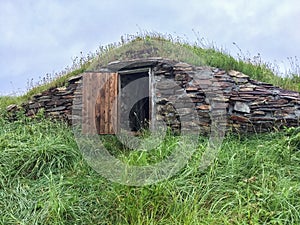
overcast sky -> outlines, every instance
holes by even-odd
[[[74,57],[79,56],[81,52],[85,53],[94,52],[99,46],[119,41],[122,35],[135,34],[140,31],[153,31],[182,37],[193,43],[199,38],[203,38],[209,42],[213,42],[219,47],[225,48],[235,57],[237,48],[231,43],[235,42],[245,53],[250,52],[252,56],[260,53],[263,59],[270,62],[284,62],[288,67],[287,57],[300,56],[300,3],[296,0],[210,0],[133,0],[129,1],[105,0],[0,0],[0,94],[19,94],[26,90],[27,82],[33,78],[36,82],[47,73],[53,73],[58,72],[71,65]]]

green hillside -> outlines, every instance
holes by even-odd
[[[92,66],[96,62],[104,62],[127,50],[127,45],[134,41],[165,40],[167,48],[176,45],[182,46],[202,58],[204,64],[229,70],[236,69],[256,79],[289,89],[300,91],[300,74],[291,74],[284,78],[278,77],[269,65],[258,61],[247,60],[243,58],[237,59],[215,48],[188,44],[180,40],[155,34],[136,37],[123,38],[119,43],[100,48],[96,53],[79,57],[68,70],[53,78],[33,86],[25,95],[18,97],[0,97],[0,224],[68,224],[157,225],[176,224],[180,225],[215,224],[300,224],[300,128],[288,128],[281,131],[263,134],[240,135],[228,133],[213,163],[202,170],[199,164],[201,157],[209,142],[208,137],[200,137],[196,152],[182,170],[168,180],[146,186],[136,187],[123,185],[109,181],[93,170],[83,157],[70,126],[62,122],[45,119],[41,112],[36,118],[27,118],[20,112],[14,121],[8,119],[4,108],[9,104],[26,102],[33,95],[49,88],[65,85],[68,78],[81,73]],[[116,158],[133,165],[149,165],[162,159],[178,145],[182,144],[180,138],[167,134],[163,144],[152,151],[130,150],[123,145],[113,136],[102,137],[103,144]]]

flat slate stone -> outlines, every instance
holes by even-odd
[[[67,108],[65,107],[67,106],[61,106],[53,108],[52,108],[45,110],[48,112],[61,111]]]
[[[175,67],[179,67],[188,68],[193,67],[191,65],[186,63],[180,62],[181,63],[177,63],[173,66]]]
[[[263,111],[255,111],[254,110],[253,115],[265,115],[267,114]]]
[[[78,76],[74,76],[68,79],[68,82],[71,83],[81,79],[82,77],[82,75],[76,75]]]
[[[7,105],[6,110],[9,112],[13,110],[18,108],[19,107],[15,104],[12,104],[8,106]]]
[[[246,113],[250,113],[250,108],[246,103],[242,102],[236,102],[234,106],[234,110],[240,112]]]
[[[231,69],[228,73],[230,76],[240,78],[248,78],[250,77],[240,72],[232,70]]]
[[[152,58],[143,59],[139,59],[124,61],[116,61],[110,62],[107,66],[107,68],[113,71],[117,71],[123,69],[132,69],[142,67],[149,67],[154,65],[162,58],[158,58],[154,57]]]
[[[296,110],[295,113],[296,116],[299,117],[300,117],[300,110]]]
[[[202,110],[210,110],[210,105],[200,105],[202,106],[198,106],[195,108]]]
[[[249,119],[248,118],[243,116],[231,115],[230,119],[234,121],[245,122],[249,122]]]

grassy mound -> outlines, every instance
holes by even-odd
[[[248,75],[253,79],[269,83],[286,89],[300,92],[300,78],[299,69],[295,69],[295,72],[291,71],[284,76],[280,76],[276,66],[269,63],[263,62],[259,55],[252,58],[246,56],[241,52],[236,59],[222,49],[219,49],[215,46],[198,41],[198,43],[191,44],[180,38],[176,38],[169,35],[164,35],[157,33],[144,33],[146,34],[129,35],[121,38],[120,42],[110,44],[106,46],[100,46],[95,53],[90,53],[85,56],[76,57],[73,61],[73,65],[58,73],[52,77],[48,74],[35,84],[31,81],[29,85],[29,89],[27,93],[18,97],[1,97],[0,109],[10,104],[19,104],[30,99],[35,94],[39,93],[52,87],[60,87],[65,85],[68,78],[75,76],[91,68],[96,64],[103,65],[111,61],[125,59],[128,53],[137,49],[131,49],[133,43],[139,43],[134,46],[143,48],[151,43],[152,54],[156,48],[155,55],[168,58],[171,56],[181,61],[187,62],[193,64],[194,62],[191,55],[197,55],[201,60],[202,64],[227,70],[236,70],[244,73]],[[144,51],[143,57],[147,57],[148,52]],[[299,65],[292,65],[296,68],[299,68]],[[160,45],[156,46],[160,41]],[[179,48],[181,51],[177,52]]]
[[[225,52],[212,47],[203,46],[199,44],[191,45],[181,40],[156,34],[122,37],[121,42],[99,48],[96,53],[76,59],[71,69],[50,80],[34,85],[28,93],[19,97],[0,97],[0,224],[144,224],[295,224],[300,224],[300,128],[290,128],[279,132],[247,136],[227,135],[213,164],[204,170],[199,170],[199,159],[208,142],[207,138],[201,137],[197,151],[186,166],[177,174],[170,179],[149,186],[133,187],[113,183],[103,178],[88,165],[78,148],[71,129],[66,124],[49,120],[40,115],[33,119],[18,115],[18,120],[12,122],[5,119],[5,114],[1,112],[7,105],[27,101],[33,95],[49,88],[63,86],[69,77],[82,73],[94,63],[109,60],[111,55],[126,48],[132,41],[143,41],[148,42],[152,39],[163,40],[173,45],[183,47],[197,55],[208,65],[228,70],[232,69],[241,71],[255,79],[267,82],[288,89],[300,91],[299,74],[291,74],[284,78],[277,76],[271,66],[256,59],[254,61],[243,58],[236,59]],[[119,159],[130,164],[147,165],[159,160],[169,153],[178,142],[177,138],[170,136],[162,147],[155,152],[131,151],[125,148],[112,135],[102,139],[105,145]]]

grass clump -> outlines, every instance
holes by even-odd
[[[206,146],[208,138],[203,137],[200,141],[197,151],[182,170],[170,179],[151,185],[138,187],[126,186],[111,182],[103,178],[88,166],[77,146],[71,130],[65,124],[48,120],[42,117],[35,119],[30,119],[20,116],[18,121],[10,122],[1,117],[0,122],[0,224],[144,224],[283,224],[300,224],[300,169],[299,128],[292,128],[274,133],[243,136],[229,134],[225,139],[214,163],[204,170],[199,170],[199,164],[202,153]],[[113,136],[101,139],[115,156],[130,164],[134,161],[136,165],[146,165],[156,161],[169,152],[178,141],[176,137],[167,137],[162,147],[155,152],[135,151],[124,148]]]
[[[64,133],[69,129],[67,125],[57,122],[53,122],[49,120],[37,118],[33,119],[24,117],[20,112],[18,121],[8,122],[5,119],[1,118],[0,134],[1,164],[7,173],[4,174],[6,179],[22,176],[33,179],[37,179],[45,173],[59,171],[63,168],[68,168],[73,158],[79,157],[78,153],[75,149],[76,145],[71,134],[67,135]],[[14,140],[13,142],[9,140]]]
[[[252,79],[268,83],[285,89],[292,90],[300,92],[300,75],[298,69],[295,73],[291,71],[283,76],[278,74],[280,73],[276,66],[269,63],[263,62],[259,54],[252,59],[248,57],[239,55],[238,60],[222,50],[219,50],[215,47],[210,48],[206,49],[200,48],[198,46],[194,46],[193,51],[200,56],[204,58],[204,60],[209,66],[221,68],[228,71],[231,70],[236,70],[248,75]]]

